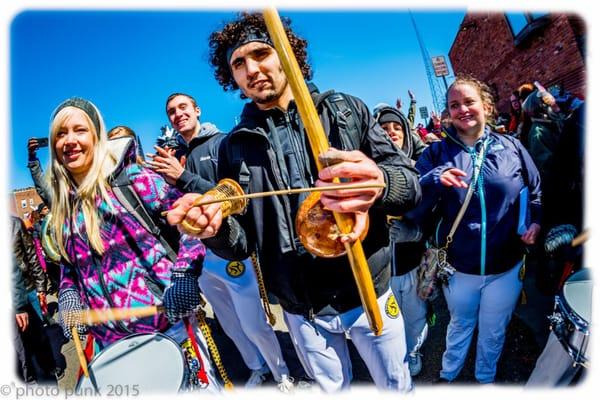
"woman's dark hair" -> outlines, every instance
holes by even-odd
[[[228,54],[228,50],[244,39],[250,32],[268,32],[262,14],[242,12],[235,21],[230,22],[225,25],[222,30],[213,32],[209,37],[210,57],[210,62],[214,69],[214,75],[225,91],[239,89],[232,75],[229,63]],[[312,78],[312,73],[311,68],[307,61],[307,41],[295,35],[289,26],[290,22],[289,18],[282,18],[282,22],[289,41],[304,78],[308,80]],[[245,98],[242,92],[240,97]]]

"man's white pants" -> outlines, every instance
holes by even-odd
[[[338,315],[316,316],[312,322],[297,314],[284,313],[286,323],[299,358],[306,371],[320,386],[324,391],[329,393],[349,388],[352,377],[352,367],[345,335],[351,339],[368,368],[376,386],[380,389],[396,390],[406,392],[412,389],[411,379],[406,361],[405,363],[406,347],[403,319],[390,288],[388,291],[377,299],[383,322],[383,331],[378,337],[370,330],[367,318],[361,306]]]
[[[427,305],[425,301],[419,298],[416,290],[417,282],[417,267],[407,273],[399,276],[391,277],[391,287],[402,313],[404,320],[407,346],[408,352],[418,351],[427,334],[426,328],[427,324],[426,318],[427,310]]]
[[[246,365],[253,370],[258,370],[266,363],[271,371],[275,380],[280,381],[282,375],[290,375],[283,357],[280,345],[272,328],[268,323],[260,298],[255,272],[250,261],[232,262],[220,258],[207,250],[203,270],[199,280],[200,287],[207,300],[211,305],[223,329],[236,345]]]

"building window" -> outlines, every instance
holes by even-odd
[[[34,200],[35,199],[31,198],[29,200],[30,207],[31,205],[33,208],[34,204]]]
[[[529,22],[527,18],[525,13],[506,13],[506,18],[511,29],[514,38],[524,28],[526,27]]]
[[[514,38],[514,43],[516,47],[535,32],[548,24],[550,19],[550,16],[548,12],[539,12],[535,13],[506,13],[505,16]]]
[[[27,208],[27,201],[26,199],[22,199],[21,202],[21,206],[23,209]]]

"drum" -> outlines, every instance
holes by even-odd
[[[76,388],[76,393],[83,395],[94,395],[98,393],[104,396],[135,396],[156,393],[177,393],[184,383],[185,373],[185,359],[180,347],[174,340],[161,333],[154,333],[150,334],[134,334],[111,344],[94,357],[88,366],[89,378],[82,376]]]
[[[555,297],[555,305],[553,314],[549,317],[551,324],[551,328],[567,352],[572,358],[575,364],[581,365],[587,367],[589,361],[587,351],[589,340],[590,332],[592,297],[592,280],[588,269],[583,269],[571,275],[565,282],[560,295]]]

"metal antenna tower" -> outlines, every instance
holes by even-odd
[[[445,108],[445,92],[441,85],[438,78],[434,74],[431,58],[424,44],[411,11],[409,11],[410,18],[414,28],[421,51],[428,81],[436,113],[439,116]]]

